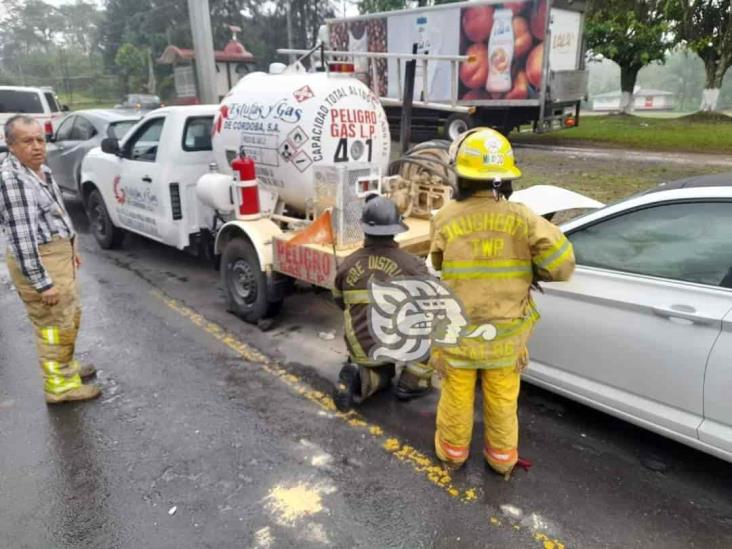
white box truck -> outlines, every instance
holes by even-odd
[[[329,50],[352,53],[357,74],[382,100],[393,131],[401,116],[405,64],[398,54],[419,54],[445,57],[444,61],[422,60],[417,62],[413,101],[412,128],[417,134],[421,128],[434,133],[435,126],[449,140],[472,126],[487,125],[507,133],[518,127],[530,124],[533,131],[541,132],[578,124],[580,101],[586,97],[587,76],[583,41],[584,3],[570,0],[529,0],[510,2],[495,0],[474,1],[327,20]],[[388,55],[376,58],[359,56],[363,52]],[[463,62],[447,59],[456,56],[468,56]]]

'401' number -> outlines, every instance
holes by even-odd
[[[348,138],[340,138],[335,152],[333,161],[336,163],[349,161],[349,153]],[[360,160],[363,153],[363,147],[358,145],[364,142],[359,140],[355,140],[353,149],[351,149],[351,155],[357,157],[353,159],[356,161]],[[367,162],[372,162],[372,156],[373,140],[370,138],[365,141],[367,149]]]

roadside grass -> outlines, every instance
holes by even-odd
[[[606,159],[589,158],[580,156],[553,155],[549,152],[526,149],[517,149],[516,154],[518,163],[523,173],[523,177],[513,185],[516,190],[539,184],[556,185],[589,196],[606,204],[614,202],[663,182],[667,182],[688,177],[730,171],[730,168],[697,164],[668,164],[631,161],[613,162]]]
[[[545,134],[511,134],[511,140],[518,143],[552,144],[574,146],[599,146],[643,150],[727,154],[732,154],[732,117],[720,114],[711,114],[698,113],[678,118],[656,118],[627,115],[586,116],[581,118],[578,127],[556,131]]]
[[[89,109],[104,109],[113,107],[120,102],[117,100],[106,98],[99,98],[83,93],[76,92],[71,94],[58,93],[59,102],[63,105],[67,105],[71,111],[75,111]]]

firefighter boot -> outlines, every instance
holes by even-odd
[[[431,387],[430,376],[431,378],[431,370],[428,374],[430,377],[425,377],[416,372],[407,365],[402,372],[398,381],[395,393],[396,397],[399,401],[407,401],[422,397],[429,393]]]
[[[45,396],[47,404],[57,404],[69,402],[82,401],[94,399],[101,395],[101,391],[99,387],[95,385],[80,385],[80,386],[58,394],[46,392]]]
[[[340,412],[344,413],[350,411],[353,406],[354,400],[361,392],[361,382],[358,367],[347,361],[340,371],[338,382],[333,393],[333,400],[336,407]]]

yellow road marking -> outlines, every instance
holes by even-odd
[[[243,342],[217,324],[208,320],[197,312],[157,290],[151,292],[169,308],[199,327],[234,351],[246,361],[256,365],[282,382],[296,392],[354,428],[366,431],[377,444],[400,461],[408,464],[419,474],[454,498],[466,503],[478,502],[478,492],[477,487],[459,488],[453,484],[450,474],[437,462],[413,447],[392,436],[386,436],[383,428],[368,421],[355,411],[345,413],[338,412],[330,396],[309,386],[298,376],[290,372],[262,353]],[[565,545],[541,532],[533,531],[534,539],[546,549],[564,549]],[[499,528],[503,523],[494,517],[490,517],[490,523]],[[520,525],[512,525],[514,529],[521,530]]]

